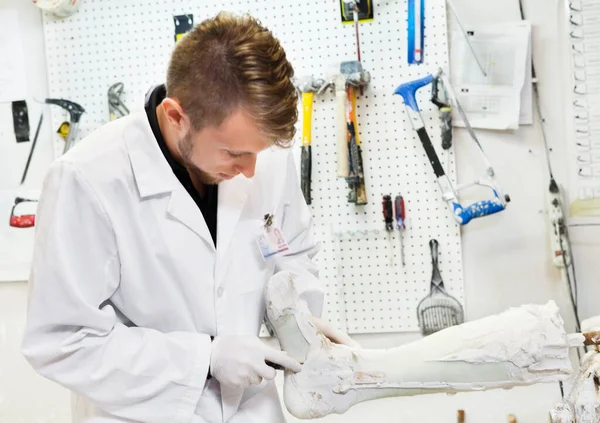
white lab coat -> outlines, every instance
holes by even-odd
[[[321,314],[323,293],[312,258],[319,248],[312,231],[312,219],[300,191],[292,151],[273,147],[259,154],[254,178],[249,180],[240,175],[219,185],[217,246],[216,250],[199,208],[173,174],[157,144],[144,112],[130,114],[99,129],[51,165],[44,182],[36,220],[36,239],[30,283],[30,297],[26,329],[22,347],[23,354],[36,371],[73,391],[74,423],[142,422],[163,423],[252,423],[281,423],[285,420],[273,381],[243,390],[221,387],[215,379],[206,380],[210,354],[210,335],[243,334],[258,335],[265,307],[263,286],[273,273],[285,269],[296,275],[296,286],[316,316]],[[289,256],[265,263],[256,244],[267,212],[272,214],[291,247]]]

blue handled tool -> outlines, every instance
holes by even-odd
[[[510,199],[508,195],[504,195],[501,190],[492,167],[484,153],[483,149],[467,119],[465,114],[446,77],[440,68],[435,75],[431,74],[417,80],[405,83],[397,87],[394,93],[402,96],[409,119],[423,146],[434,171],[444,199],[448,205],[456,221],[462,225],[469,223],[472,219],[493,214],[504,210]],[[470,183],[461,185],[455,190],[450,180],[446,174],[442,166],[425,128],[415,96],[417,90],[435,81],[441,81],[451,100],[457,107],[471,137],[477,145],[486,166],[486,173],[484,177]],[[479,201],[466,207],[460,204],[458,197],[458,191],[475,185],[485,186],[491,189],[493,195],[491,199]]]

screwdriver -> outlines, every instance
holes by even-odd
[[[393,231],[393,209],[391,197],[390,195],[384,195],[382,202],[383,215],[385,223],[385,227],[386,231],[388,231],[391,248],[392,253],[390,255],[390,264],[393,264],[393,246],[391,238],[391,235]]]
[[[405,258],[403,240],[403,232],[405,228],[405,221],[406,217],[404,200],[401,195],[397,195],[394,202],[395,208],[396,227],[399,231],[400,236],[401,256],[402,265],[405,266]]]

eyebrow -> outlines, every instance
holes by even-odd
[[[252,154],[251,152],[237,151],[228,150],[229,153],[233,155],[238,156],[250,155]]]

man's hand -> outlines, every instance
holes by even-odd
[[[319,318],[312,316],[311,319],[317,329],[322,332],[325,336],[335,343],[345,345],[354,348],[361,348],[360,344],[353,340],[345,333],[335,328],[328,322]]]
[[[245,388],[253,384],[260,384],[263,378],[269,380],[274,379],[276,375],[276,370],[266,364],[267,360],[298,373],[302,368],[300,364],[284,352],[272,348],[262,342],[258,337],[249,335],[231,335],[227,336],[218,336],[213,340],[210,363],[210,374],[222,384],[234,387]]]

